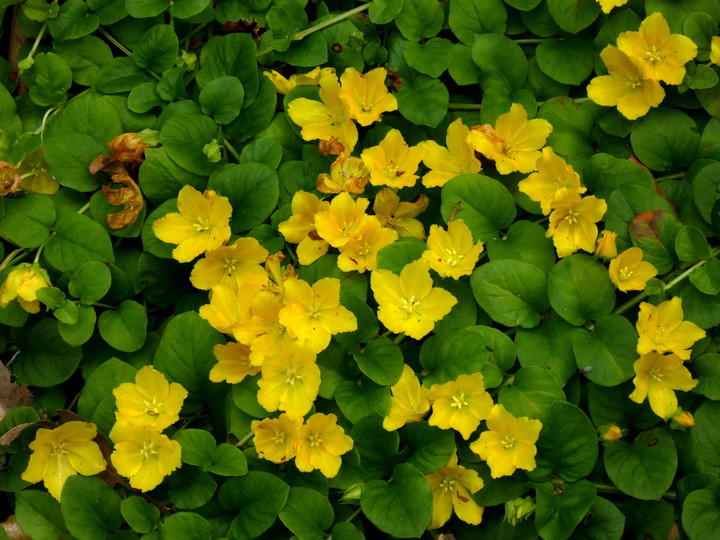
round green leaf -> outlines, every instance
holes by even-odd
[[[199,103],[204,113],[212,117],[219,124],[228,124],[238,117],[242,108],[244,96],[244,89],[241,82],[235,77],[229,76],[225,76],[210,81],[201,91],[199,97]]]
[[[249,105],[258,93],[260,83],[256,59],[257,55],[257,47],[250,33],[232,33],[222,36],[216,36],[209,40],[202,50],[203,64],[196,77],[201,89],[212,80],[227,75],[236,77],[242,83],[245,93],[245,106]],[[273,89],[273,99],[277,95]],[[245,117],[240,121],[245,122]],[[271,83],[269,88],[273,88]]]
[[[719,200],[720,186],[720,162],[708,160],[698,160],[687,173],[686,179],[692,182],[693,199],[698,210],[703,219],[708,223],[712,223],[711,218],[711,214],[714,204]]]
[[[72,85],[72,72],[66,62],[59,56],[51,52],[46,53],[40,53],[35,56],[29,79],[29,95],[34,103],[42,107],[47,107],[65,102],[67,98],[66,93]]]
[[[697,157],[701,138],[695,123],[690,117],[678,110],[664,108],[652,110],[645,116],[639,120],[630,137],[632,147],[639,160],[651,170],[662,172],[676,170],[686,167]]]
[[[207,178],[192,173],[182,168],[171,159],[163,148],[148,148],[145,152],[145,160],[139,169],[139,185],[144,195],[152,204],[159,205],[168,199],[175,198],[182,186],[188,184],[200,191],[204,190],[207,184]]]
[[[480,306],[494,321],[509,327],[521,326],[525,328],[532,328],[540,322],[540,313],[548,308],[546,277],[541,269],[529,263],[511,260],[495,260],[484,264],[477,268],[470,277],[470,282],[475,298]]]
[[[123,517],[133,530],[139,533],[144,534],[151,532],[153,526],[161,516],[158,507],[146,501],[138,496],[131,496],[121,501],[121,512]]]
[[[550,14],[559,27],[568,32],[574,34],[587,27],[595,20],[600,13],[601,9],[599,4],[593,0],[548,0],[547,4]]]
[[[633,364],[638,358],[636,351],[638,338],[633,324],[625,318],[617,315],[609,315],[598,320],[595,324],[593,331],[579,330],[572,336],[572,345],[578,367],[588,379],[599,385],[609,387],[615,386],[631,378],[634,374]]]
[[[170,4],[170,11],[171,15],[180,19],[187,19],[199,14],[211,4],[211,0],[177,0]]]
[[[472,46],[472,59],[480,69],[482,80],[500,83],[512,91],[520,89],[524,83],[527,72],[527,59],[521,47],[510,38],[500,33],[488,33],[475,36]]]
[[[43,254],[49,265],[60,272],[71,270],[89,261],[99,261],[105,263],[113,263],[115,259],[110,238],[102,226],[89,217],[81,214],[69,213],[61,216],[57,221],[55,231],[56,235],[48,240]]]
[[[547,422],[552,407],[555,402],[566,400],[563,390],[551,374],[539,367],[525,367],[516,372],[511,386],[500,389],[498,402],[516,417],[526,417],[539,419],[543,423]]]
[[[623,505],[623,512],[626,517],[626,525],[624,533],[624,537],[637,538],[667,538],[671,536],[671,531],[676,523],[675,510],[674,506],[663,500],[657,501],[648,501],[632,500]]]
[[[375,312],[367,303],[366,300],[350,290],[341,289],[340,294],[340,302],[342,306],[346,308],[354,314],[357,320],[357,329],[352,332],[344,332],[336,335],[335,340],[343,346],[354,349],[357,344],[364,343],[370,343],[378,334],[379,327]]]
[[[713,400],[720,400],[720,354],[714,353],[710,353],[700,356],[691,364],[693,377],[698,380],[698,384],[693,390],[693,392],[703,395]]]
[[[577,35],[564,38],[542,40],[537,46],[536,55],[537,63],[542,72],[556,81],[564,84],[575,85],[581,84],[593,71],[593,63],[594,53],[591,37],[583,35]]]
[[[391,22],[395,16],[399,13],[402,8],[403,2],[402,0],[377,0],[370,5],[369,12],[370,20],[375,24],[385,24]]]
[[[61,507],[67,527],[74,537],[83,540],[90,540],[107,536],[108,531],[115,531],[122,523],[120,508],[120,496],[102,480],[96,477],[90,477],[79,475],[69,476],[65,482],[62,490]]]
[[[547,273],[554,267],[556,260],[556,253],[551,239],[547,238],[545,234],[546,230],[538,224],[527,221],[517,221],[510,226],[504,238],[493,238],[488,241],[486,246],[490,260],[511,259],[534,264]]]
[[[145,342],[148,321],[146,312],[143,306],[131,300],[126,300],[121,303],[116,310],[106,310],[98,317],[98,329],[102,338],[112,347],[122,352],[133,352],[139,350]]]
[[[577,367],[570,337],[576,329],[560,317],[552,316],[531,329],[518,328],[515,335],[515,344],[519,362],[522,367],[534,366],[548,370],[563,387],[576,371]]]
[[[625,524],[625,517],[615,504],[601,497],[597,497],[594,502],[585,518],[576,528],[572,536],[573,540],[621,540]]]
[[[477,174],[465,174],[454,178],[445,184],[442,189],[441,211],[443,218],[447,221],[454,212],[457,219],[462,219],[472,232],[475,240],[488,241],[499,236],[499,231],[510,226],[515,218],[516,210],[514,199],[507,189],[499,181]]]
[[[222,164],[222,162],[211,162],[202,149],[218,137],[218,127],[214,121],[208,117],[196,114],[179,114],[168,119],[163,125],[160,132],[160,140],[169,157],[183,168],[194,174],[208,176]]]
[[[368,342],[366,346],[362,352],[353,353],[353,356],[360,369],[366,376],[379,385],[388,386],[395,384],[400,379],[403,370],[404,362],[402,353],[398,345],[388,338],[382,337]]]
[[[390,474],[394,466],[401,462],[402,458],[398,451],[399,441],[398,431],[388,431],[383,428],[383,417],[378,414],[371,414],[359,420],[353,427],[349,434],[354,442],[354,448],[359,453],[362,469],[372,478],[380,478]]]
[[[538,452],[536,460],[537,468],[529,474],[536,478],[549,478],[551,473],[555,473],[568,482],[575,482],[588,476],[595,466],[598,456],[597,433],[592,423],[585,413],[573,404],[562,401],[555,401],[550,409],[549,420],[543,426],[543,430],[537,443]]]
[[[212,463],[203,469],[207,471],[222,476],[242,476],[248,473],[248,467],[247,460],[244,453],[236,446],[226,443],[221,443],[215,450],[212,457]]]
[[[128,92],[140,84],[147,81],[148,77],[137,65],[132,58],[120,57],[115,57],[98,71],[95,80],[95,87],[102,92],[108,94],[114,94]]]
[[[159,534],[160,540],[172,540],[180,538],[191,538],[194,540],[211,540],[213,537],[212,532],[212,528],[205,518],[195,513],[189,512],[178,512],[165,518],[159,528]]]
[[[688,495],[683,504],[682,509],[682,521],[683,527],[690,540],[715,540],[720,538],[720,506],[718,502],[716,494],[711,490],[707,489],[703,489],[694,491]]]
[[[174,65],[177,58],[179,49],[177,36],[173,28],[168,25],[160,24],[152,27],[140,38],[132,53],[132,57],[136,64],[142,68],[146,68],[158,72],[162,72],[170,68]]]
[[[88,35],[79,39],[65,42],[56,42],[53,44],[55,53],[63,59],[71,69],[74,82],[85,86],[89,86],[93,84],[97,73],[103,66],[112,60],[113,56],[110,47],[98,37],[92,35]]]
[[[49,196],[36,193],[27,193],[24,197],[16,199],[4,199],[4,214],[0,219],[0,236],[20,247],[31,249],[36,248],[43,244],[50,236],[50,228],[55,223],[56,215],[54,204]]]
[[[18,524],[24,533],[36,540],[56,540],[69,534],[62,515],[60,504],[48,493],[37,490],[25,490],[16,494],[15,512]]]
[[[390,409],[391,400],[389,387],[377,385],[363,376],[360,381],[346,380],[339,383],[335,390],[335,399],[340,410],[351,423],[355,423],[369,415],[378,413],[384,417]]]
[[[331,526],[334,520],[334,510],[327,497],[313,489],[302,487],[291,487],[286,503],[279,515],[280,520],[291,532],[299,538],[325,538],[325,530]]]
[[[387,269],[399,275],[403,268],[408,264],[421,258],[427,247],[426,243],[417,238],[411,237],[404,237],[380,249],[377,256],[377,265],[378,269]]]
[[[233,164],[224,166],[213,175],[208,183],[208,188],[215,190],[221,195],[228,197],[233,207],[233,212],[230,223],[233,232],[238,233],[249,230],[265,221],[275,209],[279,198],[279,182],[276,172],[267,166],[260,163],[245,163],[237,165]]]
[[[686,225],[678,232],[674,246],[678,259],[683,262],[689,262],[693,263],[701,260],[705,260],[710,258],[712,250],[703,232],[692,226]]]
[[[13,364],[13,371],[19,383],[44,388],[53,387],[67,380],[76,370],[82,357],[82,352],[79,348],[68,345],[60,336],[58,329],[58,322],[52,319],[45,318],[40,320],[34,326],[27,326],[22,329],[17,337],[18,353]]]
[[[672,438],[661,429],[657,428],[637,434],[632,443],[622,439],[614,441],[606,446],[603,460],[608,475],[612,482],[625,493],[636,498],[646,500],[658,500],[671,487],[677,468],[678,461],[675,445]]]
[[[690,282],[702,293],[709,295],[718,295],[720,292],[720,261],[714,258],[708,260],[704,265],[694,270],[690,275]]]
[[[413,465],[425,474],[431,474],[445,465],[455,450],[454,435],[453,430],[442,430],[425,422],[415,422],[407,425],[400,431],[402,443],[410,449],[410,453],[405,462]]]
[[[131,16],[135,18],[148,18],[157,16],[169,8],[169,0],[126,0],[126,9]]]
[[[181,458],[182,462],[190,465],[201,466],[209,465],[212,461],[212,457],[216,447],[215,439],[210,432],[202,429],[185,429],[176,433],[172,438],[181,444],[182,450]]]
[[[600,153],[592,156],[586,163],[582,175],[584,185],[588,188],[588,192],[602,199],[608,199],[614,190],[619,186],[627,183],[648,184],[653,181],[650,172],[638,164],[626,159],[620,159],[607,154]]]
[[[92,33],[96,30],[99,25],[99,19],[97,15],[93,14],[88,14],[89,9],[87,4],[81,0],[68,0],[61,5],[56,17],[48,20],[48,28],[50,33],[57,42],[77,39]]]
[[[412,465],[405,462],[396,466],[393,472],[393,483],[378,479],[366,482],[363,489],[360,502],[363,513],[372,523],[382,531],[391,535],[405,538],[418,537],[422,534],[430,523],[432,516],[433,499],[431,489],[426,477]]]
[[[194,509],[202,507],[208,503],[215,493],[217,488],[217,484],[210,474],[191,466],[184,466],[170,477],[167,483],[168,491],[171,501],[177,508],[186,509]]]
[[[77,321],[73,324],[68,324],[61,322],[58,325],[59,334],[65,342],[72,346],[77,347],[87,342],[93,334],[97,317],[94,307],[81,305],[78,306]]]
[[[505,32],[507,20],[507,12],[503,0],[485,0],[481,2],[470,0],[457,0],[450,4],[448,23],[452,31],[462,43],[472,46],[476,34],[501,33]]]
[[[112,391],[124,382],[134,382],[137,369],[131,365],[116,358],[111,358],[95,368],[87,379],[78,399],[78,414],[88,420],[95,421],[94,416],[101,404],[105,401],[111,402],[114,410],[115,398]],[[115,421],[114,414],[108,426],[99,426],[111,428]]]
[[[442,38],[432,38],[422,45],[414,43],[408,43],[403,50],[403,54],[409,66],[422,73],[431,77],[438,78],[449,66],[452,60],[452,54],[453,44],[449,40]]]
[[[535,524],[539,535],[545,540],[564,540],[568,538],[595,502],[597,495],[595,486],[587,480],[582,480],[578,482],[565,484],[562,490],[558,490],[552,482],[547,482],[536,486],[536,505]]]
[[[438,34],[442,28],[444,17],[442,7],[434,0],[403,0],[400,12],[395,16],[394,21],[402,35],[407,39],[415,42],[419,41],[423,38],[431,38]]]
[[[403,85],[397,93],[398,110],[402,116],[414,124],[435,127],[442,121],[448,109],[449,103],[449,93],[447,87],[437,79],[419,73],[409,75],[403,79]]]
[[[107,265],[98,261],[89,261],[80,266],[73,274],[68,284],[68,289],[71,295],[80,300],[82,304],[90,305],[99,301],[109,291],[111,284],[111,276],[110,271]]]

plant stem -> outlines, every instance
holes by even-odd
[[[392,339],[393,343],[398,344],[402,342],[406,336],[405,333],[399,333],[393,340]]]
[[[22,248],[18,248],[7,255],[0,263],[0,271],[11,265],[18,260],[26,256],[26,251]]]
[[[89,200],[86,204],[76,211],[77,214],[82,214],[89,209],[91,203]]]
[[[244,444],[254,437],[254,433],[251,431],[236,443],[236,446],[239,447],[243,446]]]
[[[540,38],[526,38],[524,39],[513,39],[514,42],[521,45],[526,44],[538,44],[540,43],[544,40]]]
[[[103,28],[100,28],[99,31],[104,37],[120,50],[128,56],[132,56],[132,52],[123,45]]]
[[[240,154],[233,146],[224,136],[224,133],[223,136],[223,145],[235,158],[239,163],[240,161]]]
[[[48,21],[46,20],[41,28],[29,53],[27,58],[32,58],[36,52],[42,39],[43,38],[48,26]]]
[[[351,522],[359,515],[361,511],[361,507],[358,507],[349,517],[344,520],[346,522]]]
[[[665,180],[682,178],[684,177],[686,173],[684,172],[678,172],[680,173],[675,173],[655,178],[656,183],[657,182]]]
[[[598,482],[592,482],[598,492],[602,493],[615,494],[626,494],[614,485],[606,483]],[[677,500],[677,492],[673,491],[667,491],[662,495],[662,499]]]
[[[482,109],[482,105],[473,103],[455,103],[451,102],[448,106],[448,110],[469,111],[474,111],[478,110],[478,111]]]

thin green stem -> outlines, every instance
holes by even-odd
[[[36,52],[42,39],[43,38],[48,26],[48,21],[46,20],[41,28],[29,53],[27,58],[32,58]]]
[[[238,162],[240,162],[240,154],[229,141],[229,140],[225,138],[223,133],[223,141],[222,145],[233,155]]]
[[[399,333],[393,340],[392,339],[393,343],[398,344],[402,342],[406,336],[405,333]]]
[[[361,510],[361,507],[359,507],[343,521],[349,522],[351,522],[360,514]]]
[[[525,38],[523,39],[513,39],[514,42],[521,45],[526,44],[538,44],[545,40],[538,38]]]
[[[100,27],[99,31],[104,37],[125,54],[130,57],[133,53],[123,45],[108,32],[104,29]]]
[[[468,111],[472,111],[481,110],[482,108],[481,104],[469,103],[449,103],[448,108],[449,110]]]
[[[90,208],[90,201],[87,202],[87,203],[76,211],[77,214],[82,214]]]
[[[291,41],[299,41],[312,34],[336,24],[368,9],[373,2],[367,2],[350,10],[328,18],[306,29],[296,32]],[[257,52],[258,57],[273,51],[273,47],[267,47]]]
[[[605,483],[599,482],[592,482],[598,492],[602,493],[613,494],[625,494],[624,492],[612,484]],[[677,500],[677,492],[673,491],[666,491],[662,496],[663,499],[673,500]]]
[[[236,444],[237,447],[241,447],[251,439],[254,437],[254,433],[251,431],[242,438]]]
[[[0,263],[0,271],[1,271],[27,255],[26,250],[22,248],[18,248],[7,255]]]
[[[680,173],[675,173],[655,178],[655,181],[658,182],[665,180],[674,179],[679,179],[684,177],[686,173],[684,172],[678,172]]]

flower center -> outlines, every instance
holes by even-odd
[[[409,313],[413,313],[420,302],[415,300],[415,294],[408,299],[402,298],[401,301],[401,309],[402,309]]]
[[[450,249],[444,249],[447,255],[446,259],[446,263],[451,266],[457,266],[461,262],[465,255],[458,254],[454,248]]]
[[[151,441],[145,441],[141,450],[140,449],[140,454],[146,459],[153,455],[157,454],[157,452],[154,448],[154,443]]]
[[[657,50],[657,49],[654,45],[651,50],[647,51],[645,54],[645,61],[654,66],[654,65],[662,61],[662,56],[661,52]]]
[[[286,435],[285,432],[278,430],[277,429],[274,433],[273,437],[271,439],[273,443],[278,444],[284,444],[286,439]]]
[[[578,222],[578,218],[581,215],[573,210],[569,210],[567,216],[565,217],[565,221],[566,221],[570,224],[574,224]]]
[[[626,280],[630,279],[633,275],[634,274],[634,270],[633,270],[628,267],[624,267],[619,270],[619,276],[621,280]]]
[[[323,440],[321,438],[319,433],[315,432],[316,433],[311,434],[309,438],[310,446],[313,447],[318,447],[322,444]]]
[[[158,403],[157,398],[153,397],[152,401],[144,400],[145,408],[144,412],[150,416],[158,416],[160,413],[160,409],[164,403]]]
[[[61,443],[53,442],[52,441],[51,446],[52,446],[51,455],[56,456],[60,456],[60,455],[68,453],[64,448],[64,442]]]
[[[664,375],[660,370],[656,368],[652,368],[649,372],[649,377],[658,382],[662,381],[664,377]]]
[[[286,373],[287,377],[284,382],[292,386],[294,386],[296,382],[300,382],[303,377],[297,373],[297,368],[290,368]]]
[[[205,218],[198,218],[196,223],[193,224],[193,225],[197,232],[201,232],[208,231],[210,228],[210,224],[209,219]]]
[[[501,441],[501,445],[506,449],[510,450],[511,449],[515,446],[515,437],[509,435],[505,435]]]
[[[454,489],[455,480],[451,478],[447,477],[441,481],[439,485],[443,491],[448,492],[453,491]]]
[[[226,271],[228,276],[230,276],[235,272],[236,268],[236,260],[233,258],[227,258],[222,260],[222,265],[223,267]]]
[[[461,394],[453,395],[452,397],[453,403],[451,403],[451,406],[460,410],[464,407],[465,407],[469,406],[465,398],[465,394],[463,393],[459,393]]]

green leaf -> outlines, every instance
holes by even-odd
[[[535,366],[547,370],[563,387],[577,371],[577,366],[571,340],[572,335],[576,329],[561,318],[556,316],[552,316],[531,329],[518,328],[515,335],[515,345],[519,362],[522,367]]]
[[[419,73],[410,75],[403,79],[403,83],[396,95],[398,103],[398,110],[402,116],[414,124],[435,127],[442,121],[448,109],[449,101],[449,95],[447,87],[437,79]],[[408,2],[413,0],[404,0]]]
[[[274,522],[287,501],[290,490],[290,486],[273,474],[263,472],[251,471],[245,476],[231,479],[221,486],[218,496],[218,501],[223,508],[236,513],[230,527],[232,535],[239,540],[249,540],[257,537],[268,529]]]
[[[403,356],[399,346],[394,343],[388,338],[382,337],[368,342],[365,348],[362,352],[353,353],[353,357],[357,363],[362,373],[374,382],[383,386],[390,386],[396,384],[400,378],[402,374],[404,363]]]
[[[701,260],[705,260],[711,258],[712,250],[703,232],[692,226],[686,225],[679,231],[675,240],[674,248],[680,261],[693,263]]]
[[[228,76],[224,76],[212,80],[201,90],[199,98],[199,103],[204,113],[212,117],[219,124],[228,124],[237,118],[240,113],[243,104],[244,94],[244,90],[242,84],[236,77]]]
[[[210,432],[202,429],[185,429],[176,433],[172,438],[181,444],[182,450],[181,458],[183,463],[191,465],[203,467],[212,463],[212,457],[216,447],[215,439]]]
[[[63,340],[71,346],[78,347],[88,341],[94,333],[95,325],[97,318],[94,308],[90,306],[80,305],[77,309],[77,321],[71,324],[60,322],[58,326],[59,333]]]
[[[204,147],[218,138],[218,127],[213,120],[206,116],[195,114],[179,114],[168,119],[163,125],[160,132],[160,140],[168,156],[180,166],[193,174],[207,176],[220,167],[223,162],[211,162],[203,151]]]
[[[434,0],[403,0],[402,7],[399,13],[395,16],[394,21],[403,36],[410,41],[414,42],[419,41],[424,38],[431,38],[438,34],[442,28],[444,17],[443,10],[439,3]]]
[[[380,249],[377,256],[377,265],[378,269],[386,269],[391,271],[398,275],[406,265],[421,258],[427,247],[426,243],[417,238],[411,237],[404,237]]]
[[[95,419],[95,414],[103,409],[115,409],[115,398],[112,391],[124,382],[134,382],[137,369],[131,365],[116,358],[111,358],[96,367],[87,379],[80,393],[78,401],[78,414],[89,421],[97,423],[102,431],[109,432],[115,421],[114,413],[108,418]]]
[[[133,300],[125,300],[118,306],[117,310],[108,310],[102,313],[98,319],[98,329],[102,338],[115,349],[125,352],[134,352],[140,349],[145,342],[148,320],[145,308]]]
[[[418,537],[422,534],[430,523],[432,516],[433,498],[429,483],[423,474],[411,464],[403,463],[396,466],[393,472],[392,483],[378,479],[366,482],[361,495],[361,508],[366,517],[377,527],[382,531],[391,535],[405,538]]]
[[[449,40],[442,38],[432,38],[422,45],[414,43],[408,43],[403,50],[403,54],[409,66],[419,72],[434,78],[438,78],[450,65],[452,58],[451,52],[453,48],[453,44]]]
[[[625,318],[617,315],[609,315],[598,320],[595,324],[593,331],[579,330],[572,336],[572,344],[578,367],[587,378],[599,385],[608,387],[615,386],[631,378],[634,374],[633,366],[638,357],[636,352],[637,340],[637,334],[632,323]]]
[[[173,67],[178,56],[179,47],[178,42],[178,38],[171,26],[162,24],[158,24],[150,28],[139,40],[132,53],[132,58],[139,67],[155,71],[159,73]]]
[[[170,11],[171,15],[179,19],[188,19],[199,14],[211,4],[211,0],[177,0],[170,4]]]
[[[349,380],[343,381],[337,385],[335,392],[335,399],[340,410],[351,423],[355,423],[369,415],[378,413],[384,417],[390,409],[391,403],[390,391],[388,387],[380,386],[363,377],[359,381]]]
[[[116,57],[99,70],[95,79],[95,87],[100,91],[107,94],[111,94],[128,92],[148,79],[147,75],[141,71],[132,58]]]
[[[248,467],[247,460],[244,453],[236,446],[226,443],[221,443],[215,450],[212,457],[212,463],[203,469],[215,474],[223,476],[242,476],[248,473]]]
[[[279,515],[281,521],[291,532],[299,538],[316,539],[322,539],[326,537],[324,531],[330,527],[334,520],[334,513],[333,508],[328,498],[317,491],[306,487],[291,487],[286,503]]]
[[[682,510],[682,525],[690,540],[713,539],[718,538],[718,526],[720,526],[720,506],[718,503],[716,494],[711,489],[701,489],[692,492],[688,495],[683,503]]]
[[[403,0],[377,0],[370,5],[369,12],[370,19],[373,24],[386,24],[392,21],[402,8],[403,4]]]
[[[594,424],[598,426],[613,424],[623,427],[632,425],[640,429],[647,429],[657,424],[657,417],[647,404],[638,404],[627,398],[635,387],[630,381],[621,385],[612,387],[603,387],[590,382],[587,386],[588,400],[588,409]]]
[[[574,34],[587,27],[595,21],[601,10],[599,4],[593,0],[548,0],[547,4],[552,17],[559,27],[568,32]]]
[[[159,534],[160,540],[171,540],[181,538],[191,538],[194,540],[210,540],[213,538],[211,526],[206,519],[196,513],[188,512],[179,512],[166,517],[161,524],[159,528]]]
[[[539,419],[542,423],[546,423],[552,407],[556,401],[565,401],[565,394],[560,386],[551,374],[541,368],[531,366],[522,368],[516,372],[511,386],[500,389],[498,402],[516,417],[526,417]]]
[[[4,214],[0,219],[0,236],[20,247],[31,249],[36,248],[43,244],[50,236],[50,229],[54,223],[56,216],[54,204],[49,196],[36,193],[29,193],[20,199],[4,199]]]
[[[472,59],[481,70],[481,80],[494,81],[502,83],[510,90],[517,90],[521,88],[525,80],[527,69],[527,59],[520,46],[507,36],[498,33],[477,34],[472,45]]]
[[[67,100],[66,93],[72,85],[72,72],[64,60],[53,52],[40,53],[35,56],[28,83],[30,97],[35,104],[44,107],[61,104]]]
[[[586,479],[575,483],[564,484],[563,488],[559,489],[551,482],[536,485],[536,507],[535,524],[539,535],[545,540],[563,540],[568,538],[584,517],[595,501],[597,496],[596,487]]]
[[[112,60],[113,56],[110,47],[98,37],[90,35],[72,41],[56,42],[53,45],[55,53],[62,58],[71,69],[74,82],[84,86],[91,86],[94,82],[97,74],[101,68]]]
[[[169,6],[169,0],[126,0],[126,9],[131,16],[140,19],[154,17],[164,12]]]
[[[68,534],[59,503],[48,493],[36,490],[25,490],[16,494],[15,512],[18,523],[23,532],[35,540],[57,540]]]
[[[652,110],[645,116],[639,120],[632,132],[630,138],[633,150],[641,162],[651,170],[662,172],[677,170],[688,166],[695,160],[698,154],[701,138],[694,120],[679,110],[665,108]]]
[[[626,159],[620,159],[607,154],[600,153],[592,156],[586,162],[582,176],[584,185],[588,188],[588,192],[602,199],[608,199],[614,190],[621,185],[627,183],[648,184],[652,181],[652,177],[648,170],[638,164]]]
[[[228,164],[213,174],[208,183],[208,189],[216,190],[220,195],[228,197],[233,207],[233,212],[230,223],[233,232],[238,233],[249,230],[265,221],[275,209],[279,198],[279,182],[276,172],[264,164],[259,163]]]
[[[468,85],[477,84],[480,79],[480,70],[472,59],[472,48],[456,42],[453,47],[451,63],[449,67],[448,72],[456,84],[463,86]]]
[[[145,160],[139,170],[139,185],[144,195],[151,203],[158,205],[168,199],[175,198],[183,185],[190,185],[200,191],[205,190],[208,180],[202,176],[194,174],[182,168],[171,159],[163,148],[148,148],[145,152]]]
[[[623,505],[622,510],[626,517],[625,529],[624,533],[625,537],[636,538],[653,538],[662,539],[669,538],[672,530],[675,524],[675,510],[673,506],[664,500],[658,501],[647,501],[633,500]]]
[[[495,260],[484,264],[476,269],[470,277],[470,283],[476,300],[482,309],[496,322],[511,327],[521,326],[525,328],[532,328],[540,322],[540,313],[548,308],[546,277],[543,271],[531,264],[512,260]]]
[[[701,472],[715,474],[720,473],[720,427],[714,420],[720,412],[720,403],[713,401],[706,400],[694,413],[696,424],[692,431],[692,438],[697,447],[697,453],[695,461],[696,471]]]
[[[61,507],[65,522],[72,535],[81,540],[91,540],[107,536],[107,531],[115,531],[122,523],[120,508],[120,496],[100,478],[75,475],[69,477],[65,482],[62,490]]]
[[[492,238],[488,240],[486,246],[490,260],[510,259],[533,264],[547,273],[554,267],[556,260],[556,254],[552,240],[546,237],[544,228],[538,224],[522,220],[512,224],[503,238]]]
[[[256,61],[257,47],[250,34],[246,33],[233,33],[222,36],[216,36],[209,40],[202,50],[203,64],[196,77],[198,85],[202,88],[214,79],[225,76],[234,76],[242,83],[245,93],[244,106],[248,106],[258,93],[259,82],[257,65]]]
[[[450,4],[448,21],[450,28],[462,43],[471,46],[477,34],[497,33],[501,34],[505,32],[508,15],[504,3],[500,0],[457,0]]]
[[[716,353],[708,353],[701,356],[692,362],[692,376],[698,380],[697,386],[692,390],[693,392],[707,397],[712,400],[720,400],[720,354]]]
[[[567,321],[576,326],[584,325],[588,321],[594,321],[611,312],[615,304],[615,289],[609,278],[607,268],[588,255],[580,254],[574,254],[558,262],[552,269],[548,278],[548,294],[550,304],[554,311]]]
[[[551,473],[557,474],[564,480],[568,482],[575,482],[588,476],[595,466],[598,456],[597,433],[592,423],[585,413],[573,404],[562,401],[555,401],[550,408],[549,420],[544,425],[537,444],[538,451],[537,458],[537,469],[528,474],[535,478],[549,478]]]
[[[202,507],[208,503],[215,493],[217,488],[217,484],[210,474],[195,467],[184,466],[170,477],[167,483],[168,491],[171,502],[177,507],[183,509],[194,509]]]
[[[686,176],[686,180],[691,182],[694,202],[700,214],[706,223],[712,223],[711,216],[714,205],[718,199],[718,195],[720,192],[720,162],[709,160],[698,160],[691,167]]]
[[[383,417],[377,414],[371,414],[359,420],[353,427],[349,434],[354,442],[354,448],[360,455],[360,462],[363,469],[371,478],[379,478],[390,474],[394,466],[403,460],[398,450],[399,442],[399,436],[397,431],[388,431],[383,428]]]
[[[157,369],[168,375],[170,379],[183,385],[191,393],[187,401],[202,400],[202,396],[209,397],[213,394],[213,386],[209,379],[209,373],[211,368],[216,362],[213,352],[213,346],[217,344],[225,344],[225,338],[217,332],[203,319],[196,312],[190,311],[179,315],[170,320],[165,327],[158,347],[153,362]]]
[[[89,261],[78,267],[73,274],[68,284],[68,290],[71,295],[80,300],[82,304],[91,305],[99,301],[109,291],[111,284],[111,275],[108,266],[104,263],[97,261]]]
[[[23,15],[24,15],[29,19],[38,22],[44,22],[51,18],[57,17],[59,7],[57,3],[49,3],[44,0],[29,0],[21,6]]]
[[[88,14],[89,9],[86,3],[81,0],[66,0],[60,7],[57,17],[53,18],[48,21],[48,29],[53,38],[58,42],[76,39],[89,35],[97,29],[99,25],[99,19],[97,15],[93,14]]]
[[[659,500],[672,484],[678,465],[676,448],[672,438],[660,428],[655,428],[638,434],[632,443],[622,439],[614,441],[606,446],[603,460],[608,475],[612,482],[625,493],[636,498],[646,500]]]
[[[592,101],[576,103],[574,100],[563,97],[555,97],[548,100],[539,108],[537,117],[547,120],[552,124],[553,130],[547,140],[546,144],[554,149],[557,154],[563,156],[567,162],[573,166],[576,171],[581,171],[586,160],[597,154],[596,140],[597,118],[599,109]]]
[[[537,63],[542,72],[556,81],[570,85],[579,85],[592,73],[594,54],[592,41],[589,36],[582,35],[563,38],[542,40],[538,45],[536,52]]]
[[[260,163],[266,165],[272,169],[277,170],[282,160],[282,146],[279,140],[272,138],[261,138],[253,141],[245,146],[241,151],[239,163],[254,162]]]
[[[400,431],[402,443],[410,449],[410,454],[405,461],[419,469],[424,474],[430,474],[438,470],[446,464],[455,450],[454,434],[453,430],[442,430],[425,422],[416,422],[407,425]]]
[[[601,497],[597,497],[589,510],[587,515],[576,528],[571,538],[574,540],[621,540],[625,524],[625,517],[621,511],[611,502]]]
[[[472,374],[480,371],[483,375],[485,388],[494,388],[502,383],[504,373],[511,368],[515,360],[513,341],[499,330],[485,326],[472,326],[464,328],[452,329],[436,333],[425,341],[421,347],[419,360],[427,373],[422,380],[426,386],[444,383],[455,379],[462,374]]]
[[[154,525],[160,518],[160,511],[158,507],[146,501],[138,496],[131,496],[121,501],[121,510],[122,516],[134,531],[143,534],[151,532]]]
[[[514,200],[509,191],[499,181],[477,174],[465,174],[456,177],[447,182],[442,188],[441,213],[446,222],[454,212],[458,219],[463,219],[473,234],[474,239],[486,242],[500,236],[500,230],[507,228],[512,224],[516,216],[516,208]]]
[[[24,327],[17,336],[16,343],[19,349],[13,365],[13,371],[18,383],[45,388],[53,387],[67,380],[76,370],[82,357],[82,351],[67,344],[60,336],[58,332],[58,322],[52,319],[45,318],[40,320],[34,325]]]
[[[309,68],[326,63],[328,60],[328,45],[323,35],[319,33],[308,36],[299,41],[293,41],[287,50],[278,56],[282,61],[292,66]]]

